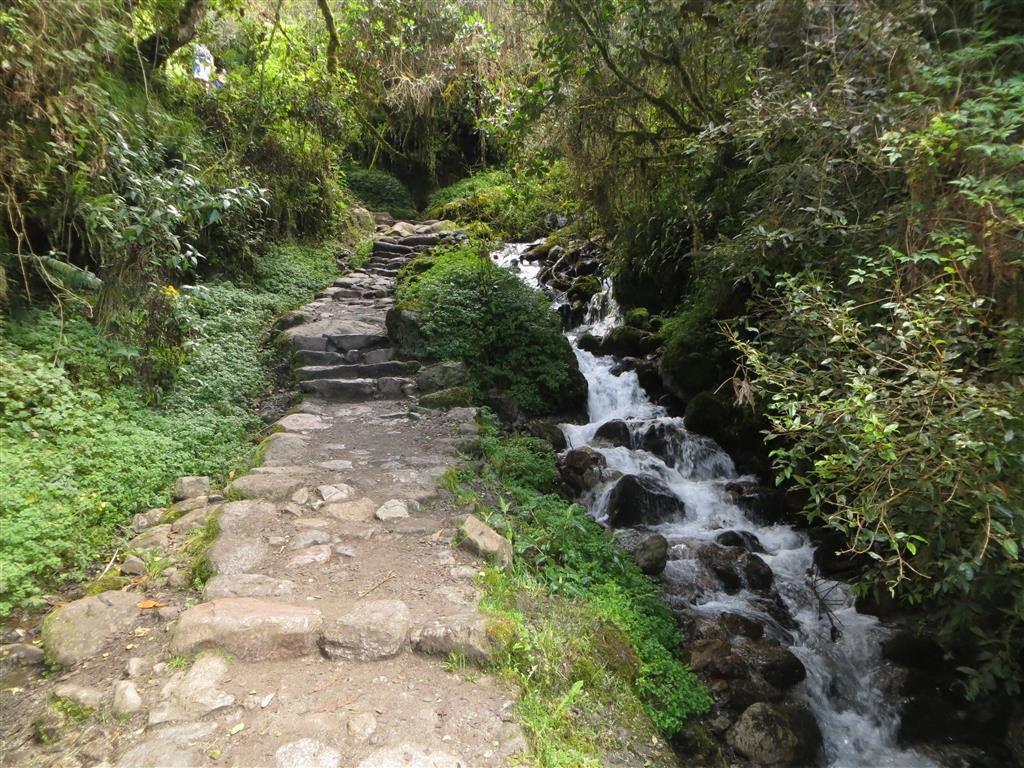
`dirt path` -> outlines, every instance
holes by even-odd
[[[300,351],[302,388],[308,393],[300,410],[279,420],[280,431],[269,439],[261,467],[231,483],[224,498],[210,495],[202,480],[179,482],[180,503],[168,510],[138,517],[131,549],[141,558],[121,565],[138,571],[135,590],[84,598],[59,609],[42,632],[47,653],[62,661],[62,671],[43,679],[34,672],[38,651],[23,643],[3,646],[3,764],[71,766],[259,766],[290,767],[491,766],[512,765],[527,746],[511,715],[515,693],[471,665],[491,653],[472,580],[481,562],[452,544],[454,507],[436,481],[455,460],[457,447],[477,434],[473,409],[429,410],[417,406],[417,364],[395,360],[383,325],[392,303],[394,271],[413,253],[446,238],[431,227],[400,224],[391,237],[381,235],[371,263],[334,284],[298,314],[285,332]],[[213,516],[220,529],[207,557],[213,573],[201,596],[185,587],[184,548]],[[159,558],[174,565],[157,576]]]

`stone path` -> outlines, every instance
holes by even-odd
[[[307,399],[267,442],[261,466],[230,484],[223,497],[211,495],[205,478],[180,479],[175,506],[136,517],[136,536],[120,568],[134,577],[135,589],[80,599],[57,610],[43,628],[44,647],[63,669],[46,680],[32,673],[39,651],[29,644],[4,646],[0,675],[19,672],[21,684],[3,691],[2,764],[77,766],[271,766],[275,768],[499,766],[513,764],[527,746],[512,716],[514,692],[472,666],[492,653],[473,580],[482,562],[453,545],[455,508],[436,483],[463,444],[477,437],[473,409],[429,410],[417,406],[419,363],[396,359],[383,325],[397,269],[417,251],[455,237],[436,224],[399,223],[378,237],[370,264],[339,280],[301,311],[282,319],[302,365],[296,371]],[[211,575],[201,596],[185,587],[185,551],[212,516],[219,530],[208,556]]]

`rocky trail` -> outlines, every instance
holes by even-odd
[[[132,588],[81,598],[58,608],[43,625],[41,650],[30,633],[15,631],[0,651],[2,764],[25,766],[270,766],[275,768],[499,766],[513,764],[527,746],[511,712],[516,693],[472,665],[492,653],[473,581],[485,556],[507,554],[474,517],[464,521],[437,482],[464,443],[477,438],[474,409],[435,410],[422,407],[418,397],[446,386],[445,371],[421,370],[419,363],[397,359],[384,326],[398,268],[418,251],[458,236],[437,225],[400,222],[379,226],[372,259],[319,294],[315,301],[280,321],[302,364],[296,372],[306,399],[267,441],[261,465],[214,495],[206,478],[180,478],[174,506],[135,517],[136,536],[111,568],[132,577]],[[199,540],[216,531],[206,560],[211,574],[201,595],[189,588],[188,563]],[[59,670],[43,676],[43,649]]]

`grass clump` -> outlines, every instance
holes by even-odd
[[[174,302],[175,320],[183,330],[182,359],[156,396],[139,383],[136,366],[144,358],[137,346],[102,335],[89,320],[71,318],[62,323],[54,311],[37,307],[0,322],[0,524],[0,616],[40,603],[39,595],[63,581],[83,579],[90,565],[109,549],[116,531],[139,512],[167,504],[172,480],[179,475],[225,476],[230,469],[248,467],[254,452],[249,438],[263,426],[252,406],[268,385],[266,368],[276,357],[263,343],[275,315],[302,302],[336,274],[334,243],[315,247],[287,244],[256,258],[254,277],[245,285],[219,280],[193,289],[167,290]]]
[[[553,453],[520,438],[501,438],[494,417],[485,412],[481,435],[485,466],[475,473],[465,470],[452,482],[461,497],[472,496],[487,522],[513,541],[515,556],[511,570],[487,569],[483,579],[485,594],[482,605],[492,616],[487,632],[503,650],[496,663],[499,671],[517,682],[522,692],[520,710],[537,764],[548,766],[595,766],[604,764],[607,755],[629,748],[617,734],[621,725],[636,744],[651,744],[652,737],[671,738],[691,719],[708,711],[711,701],[704,686],[679,658],[682,636],[657,587],[580,506],[547,492],[555,473]],[[498,498],[497,509],[483,501]],[[646,758],[658,762],[657,750]],[[672,765],[667,747],[662,756]]]
[[[183,549],[189,560],[191,581],[194,588],[201,591],[206,583],[214,574],[208,559],[208,555],[219,533],[219,523],[217,514],[213,512],[207,520],[205,525],[192,531],[187,538]]]
[[[429,218],[451,219],[461,222],[483,222],[490,226],[493,232],[505,239],[526,240],[542,236],[552,229],[546,219],[550,214],[565,215],[570,210],[566,190],[570,189],[564,164],[555,163],[541,173],[515,174],[507,170],[498,169],[479,172],[435,192],[429,199],[425,214]]]
[[[465,362],[478,398],[482,400],[499,393],[512,397],[524,413],[539,414],[570,410],[581,400],[580,377],[573,352],[562,334],[560,321],[543,295],[529,288],[510,272],[493,264],[481,244],[452,248],[436,248],[431,255],[418,257],[401,270],[397,290],[398,306],[415,311],[420,319],[420,331],[430,357]]]
[[[397,218],[415,218],[417,211],[417,206],[407,187],[398,179],[384,171],[356,166],[351,166],[345,170],[345,179],[348,186],[357,197],[371,210],[385,211]]]

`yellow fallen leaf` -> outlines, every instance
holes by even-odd
[[[240,722],[231,727],[229,731],[229,735],[234,735],[244,730],[245,726],[244,722]]]
[[[148,627],[139,627],[134,629],[134,635],[137,637],[143,637],[149,634],[153,630]]]
[[[209,752],[209,756],[213,759],[218,759],[222,754],[220,749],[213,749]]]
[[[167,604],[156,600],[150,599],[144,599],[146,600],[139,601],[136,605],[137,608],[142,609],[149,609],[162,607],[166,607]]]

